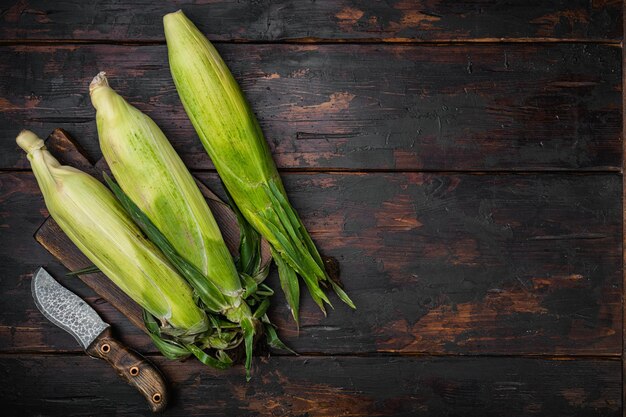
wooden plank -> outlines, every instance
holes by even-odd
[[[342,267],[342,279],[358,307],[354,313],[340,306],[326,320],[313,309],[307,309],[314,315],[302,324],[299,337],[288,341],[302,352],[364,352],[527,353],[619,354],[621,324],[621,261],[620,176],[539,175],[517,176],[414,174],[305,174],[285,176],[289,195],[323,252],[338,259]],[[290,329],[286,323],[279,322],[280,329]],[[286,311],[277,317],[287,317]]]
[[[322,1],[273,0],[236,2],[220,0],[208,2],[200,1],[168,3],[143,0],[128,2],[116,0],[100,1],[58,0],[52,3],[41,0],[26,0],[2,5],[0,38],[13,40],[36,39],[163,41],[162,16],[181,7],[196,24],[213,40],[240,40],[263,41],[290,40],[354,40],[415,41],[524,39],[535,40],[555,39],[560,40],[622,40],[622,2],[618,0],[598,0],[591,2],[582,0],[516,1],[474,1],[452,2],[437,0],[408,1],[404,0],[380,1],[356,0]]]
[[[623,328],[622,361],[622,416],[626,417],[626,407],[623,407],[626,403],[626,332]],[[623,235],[626,236],[626,182],[623,182],[622,187],[622,227]],[[622,257],[623,261],[622,266],[622,282],[623,288],[626,288],[626,244],[623,236],[622,242]],[[624,140],[624,132],[626,132],[626,102],[626,94],[622,94],[622,110],[623,114],[622,127],[622,140]],[[624,306],[624,302],[622,302],[622,314],[623,326],[626,321],[626,309]],[[624,169],[626,166],[626,159],[624,155],[626,148],[623,148],[622,165],[622,173],[624,173]],[[626,80],[626,67],[622,66],[622,86]],[[622,56],[623,62],[625,57],[622,44]],[[623,22],[626,22],[626,15],[623,14]],[[626,34],[626,26],[623,27]],[[622,3],[626,5],[626,0]]]
[[[617,174],[562,174],[494,175],[385,173],[355,174],[289,173],[283,175],[288,193],[322,252],[340,260],[343,282],[358,308],[354,313],[333,298],[336,308],[325,319],[307,295],[302,300],[302,325],[298,334],[291,321],[281,294],[274,297],[271,315],[286,342],[301,353],[337,354],[383,352],[449,354],[620,355],[622,331],[621,280],[621,176]],[[0,284],[3,308],[0,327],[8,330],[0,334],[0,349],[5,352],[46,349],[77,350],[73,340],[43,321],[31,305],[28,275],[37,266],[22,247],[0,247],[0,254],[7,260]],[[30,173],[2,173],[1,208],[8,240],[30,235],[42,217],[43,204]],[[216,192],[220,190],[217,175],[204,173],[199,178]],[[12,336],[10,329],[30,328],[35,336],[27,338]],[[128,323],[114,322],[122,334],[128,329]],[[279,289],[274,272],[269,283]],[[22,275],[18,286],[12,277]]]
[[[95,176],[99,174],[93,166],[94,164],[89,158],[78,142],[62,129],[57,128],[50,133],[45,142],[46,147],[57,159],[62,165],[70,165],[73,167],[89,173]]]
[[[182,363],[170,362],[159,357],[154,359],[171,384],[173,401],[165,414],[172,416],[294,416],[329,417],[333,416],[501,416],[504,409],[507,416],[619,416],[621,412],[621,373],[619,361],[553,361],[517,358],[287,357],[254,360],[252,381],[246,383],[240,366],[223,372],[206,368],[194,361]],[[11,382],[2,389],[3,409],[11,415],[58,415],[89,416],[96,408],[101,416],[150,415],[141,397],[132,387],[123,383],[105,364],[82,355],[5,355],[0,357],[0,373],[11,376]]]
[[[578,44],[506,45],[437,45],[433,46],[323,45],[217,45],[258,114],[278,165],[282,168],[420,170],[621,170],[621,49],[615,46]],[[170,77],[165,46],[91,45],[4,46],[0,50],[0,96],[0,134],[9,139],[25,126],[46,133],[59,125],[75,135],[91,157],[100,157],[94,115],[87,91],[89,81],[101,69],[109,72],[112,86],[157,121],[190,168],[203,169],[212,167],[182,107]],[[0,168],[27,168],[27,160],[11,140],[0,141]]]

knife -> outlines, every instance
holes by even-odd
[[[167,404],[166,384],[163,377],[156,367],[138,353],[128,348],[112,337],[109,325],[102,320],[94,309],[78,296],[59,284],[44,268],[40,267],[33,276],[31,287],[32,293],[36,306],[47,319],[73,336],[91,357],[103,359],[109,363],[121,377],[136,388],[147,400],[153,412],[158,412],[164,410]]]

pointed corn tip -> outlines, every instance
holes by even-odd
[[[163,17],[164,34],[168,45],[168,54],[173,52],[171,45],[174,45],[184,43],[184,41],[190,33],[197,29],[193,22],[188,18],[182,10],[178,10],[178,11],[167,14]],[[181,48],[174,48],[174,51],[179,49]]]
[[[106,72],[102,71],[101,71],[94,77],[90,83],[89,88],[90,95],[96,88],[103,86],[109,86],[108,81],[106,76]]]
[[[178,10],[167,14],[163,16],[163,19],[164,25],[167,25],[167,22],[172,19],[178,16],[185,16],[183,11],[180,9]]]
[[[35,133],[29,130],[22,130],[16,138],[16,142],[20,148],[29,154],[35,150],[40,149],[44,147],[44,141],[38,137]]]

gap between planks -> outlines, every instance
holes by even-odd
[[[582,39],[574,38],[488,38],[423,40],[408,38],[391,38],[387,39],[369,38],[351,38],[341,39],[319,38],[293,38],[291,39],[265,40],[237,39],[225,40],[209,40],[214,44],[256,44],[260,45],[267,44],[304,44],[308,45],[325,44],[338,44],[357,45],[361,44],[378,45],[407,45],[428,46],[474,44],[592,44],[622,47],[622,40],[609,40],[597,38]],[[21,45],[43,46],[48,45],[71,45],[80,44],[95,45],[99,44],[106,45],[122,45],[143,46],[166,45],[165,40],[139,40],[75,39],[0,39],[0,45],[8,46]]]
[[[273,353],[268,357],[282,357],[286,358],[291,357],[301,359],[325,357],[364,358],[435,358],[486,359],[490,358],[499,359],[507,358],[516,359],[530,359],[556,361],[591,361],[595,360],[610,361],[621,361],[622,355],[618,354],[594,355],[583,355],[533,354],[465,354],[431,353],[416,352],[406,353],[381,352],[337,353],[330,354],[324,353],[304,352],[296,355],[277,353]],[[22,350],[11,352],[0,352],[0,358],[4,357],[27,356],[40,356],[44,355],[57,356],[81,356],[85,354],[83,351],[75,350],[38,351],[34,350]],[[150,357],[163,357],[160,353],[153,351],[149,352],[140,352],[143,356]],[[255,357],[266,357],[269,355],[260,355]]]
[[[498,175],[502,176],[547,174],[552,175],[562,174],[567,175],[600,175],[623,174],[623,168],[617,167],[602,167],[583,170],[550,168],[542,169],[518,169],[513,168],[508,170],[464,170],[408,169],[366,169],[310,167],[304,168],[278,168],[279,173],[317,174],[321,173],[330,174],[342,174],[351,175],[374,174],[379,173],[386,174],[417,173],[451,175],[463,174],[466,175]],[[0,173],[32,173],[32,170],[27,168],[4,168],[0,167]],[[216,169],[191,169],[190,173],[202,173],[217,174]]]

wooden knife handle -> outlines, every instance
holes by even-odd
[[[117,372],[117,373],[129,383],[139,390],[148,402],[153,412],[159,412],[165,409],[168,401],[166,389],[165,381],[159,370],[145,358],[138,353],[128,348],[112,337],[110,328],[106,328],[91,345],[85,350],[90,356],[106,360]]]

